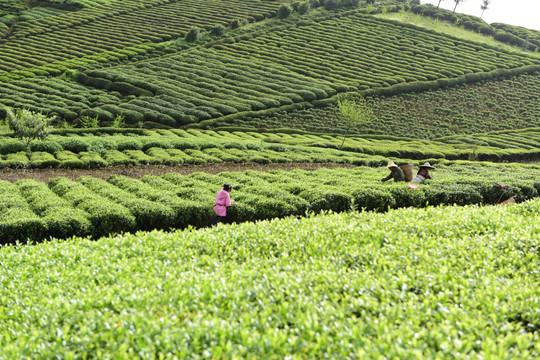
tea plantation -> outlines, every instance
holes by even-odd
[[[488,24],[482,19],[404,0],[122,0],[0,0],[0,359],[534,359],[540,357],[540,52],[540,32],[504,24]],[[405,182],[381,182],[389,173],[387,162],[413,165],[413,175],[425,161],[434,166],[431,177],[416,188]],[[223,223],[213,228],[215,196],[225,183],[232,184],[232,204]],[[353,113],[370,115],[351,124],[343,99],[358,101]],[[39,130],[39,112],[52,122]]]
[[[106,238],[96,241],[79,238],[39,245],[4,248],[0,254],[2,263],[0,329],[0,358],[102,358],[106,359],[157,358],[368,358],[515,358],[530,359],[540,357],[539,270],[540,230],[537,219],[540,212],[540,202],[536,200],[509,207],[439,207],[394,210],[384,214],[364,213],[331,214],[219,227],[214,229],[140,233]]]

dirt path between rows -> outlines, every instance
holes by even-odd
[[[74,180],[82,176],[90,176],[105,179],[116,174],[134,178],[140,178],[146,175],[153,175],[158,176],[173,172],[186,175],[195,172],[203,172],[215,174],[227,171],[236,171],[255,170],[259,171],[280,170],[284,170],[289,171],[294,169],[311,170],[315,170],[321,168],[355,168],[356,166],[344,164],[330,163],[275,163],[269,164],[247,163],[232,163],[224,162],[222,163],[217,163],[198,165],[193,165],[187,164],[176,166],[154,165],[126,166],[116,166],[91,169],[78,169],[74,170],[62,169],[15,169],[5,168],[0,170],[0,180],[6,180],[11,182],[15,182],[22,179],[32,179],[45,182],[56,177],[65,177]]]

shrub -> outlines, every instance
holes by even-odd
[[[224,34],[225,28],[223,25],[215,25],[217,26],[213,26],[210,30],[210,33],[215,36],[221,36]]]
[[[308,201],[309,205],[308,210],[318,212],[323,210],[342,211],[346,211],[351,209],[352,201],[352,196],[339,190],[330,187],[318,186],[320,187],[305,190],[298,195]]]
[[[478,27],[477,31],[482,34],[487,35],[493,35],[494,33],[493,29],[488,25],[482,25]]]
[[[1,22],[0,23],[0,38],[4,37],[8,32],[9,31],[9,27],[5,24]]]
[[[21,152],[7,154],[6,159],[7,160],[2,161],[3,165],[4,166],[12,168],[24,168],[29,166],[29,160],[26,152],[24,151],[19,151]]]
[[[354,205],[359,209],[382,211],[386,211],[388,208],[393,208],[396,206],[396,202],[391,193],[387,191],[370,188],[365,189],[357,190],[353,192]]]
[[[113,114],[103,109],[99,108],[93,108],[91,109],[86,109],[81,112],[79,122],[82,127],[95,128],[99,126],[99,121],[111,121],[115,118]]]
[[[92,225],[85,212],[81,210],[65,207],[56,207],[46,212],[46,216],[42,219],[46,230],[45,234],[51,237],[62,239],[77,236],[86,236],[91,234]],[[44,237],[42,236],[36,240],[40,240]]]
[[[126,124],[133,125],[138,125],[139,123],[144,121],[144,115],[143,115],[137,111],[128,109],[122,108],[122,114],[125,116],[125,120]]]
[[[42,152],[53,153],[64,150],[63,149],[63,148],[58,142],[54,141],[45,140],[41,140],[39,141],[35,141],[30,144],[30,151],[37,151]]]
[[[293,10],[291,6],[288,4],[283,4],[279,7],[278,12],[278,16],[276,16],[280,19],[286,18],[290,16]]]
[[[101,157],[99,153],[92,151],[88,151],[90,152],[83,152],[79,153],[80,159],[83,163],[85,168],[95,168],[107,166],[107,162]]]
[[[96,194],[81,184],[65,178],[57,178],[49,181],[49,186],[53,192],[65,199],[75,207],[88,213],[88,218],[92,225],[92,234],[96,236],[102,236],[107,234],[133,230],[135,227],[135,218],[127,208],[104,197]]]
[[[341,6],[344,7],[357,7],[359,4],[359,0],[341,0],[340,3]]]
[[[324,4],[324,8],[327,10],[332,10],[337,9],[339,5],[338,0],[326,0]]]
[[[151,90],[143,89],[141,88],[129,83],[125,82],[113,82],[110,86],[109,90],[112,91],[117,91],[121,93],[121,94],[125,96],[129,95],[140,96],[154,96],[154,95]]]
[[[25,109],[20,109],[14,113],[9,107],[7,110],[7,118],[10,129],[13,130],[15,136],[21,140],[26,147],[35,139],[44,139],[49,135],[51,128],[51,124],[55,120],[40,113],[36,113]]]
[[[19,152],[24,151],[28,148],[18,139],[5,138],[0,141],[0,154],[6,155],[4,154],[6,154]]]
[[[0,244],[7,244],[14,243],[18,241],[22,242],[26,242],[26,240],[31,240],[42,239],[46,227],[43,220],[38,217],[33,213],[19,208],[13,208],[3,213],[4,219],[9,219],[2,221],[0,228]]]
[[[84,85],[89,86],[100,89],[110,89],[110,87],[112,83],[113,82],[107,79],[90,77],[86,77],[86,79],[83,83]]]
[[[116,147],[117,151],[134,150],[138,150],[142,149],[142,142],[136,138],[131,138],[125,137],[127,138],[123,138],[117,142]]]
[[[475,204],[483,203],[483,196],[477,189],[475,186],[458,184],[450,186],[438,186],[436,184],[425,189],[426,202],[431,205],[450,204],[462,205]]]
[[[76,153],[87,151],[90,145],[85,139],[78,138],[74,137],[69,137],[61,136],[59,137],[55,137],[55,141],[61,146],[63,150],[70,151]]]
[[[67,121],[71,121],[75,120],[78,116],[77,112],[72,111],[65,107],[55,106],[51,106],[48,108],[47,115],[50,117],[67,120]]]
[[[192,27],[188,32],[185,37],[185,40],[188,42],[193,42],[197,41],[200,35],[200,31],[198,28],[194,27]]]
[[[70,151],[65,150],[60,152],[56,153],[56,157],[60,162],[59,167],[69,169],[78,169],[85,168],[85,166],[84,162],[80,160],[76,154]]]
[[[131,158],[127,155],[117,150],[107,150],[103,155],[104,159],[108,162],[109,166],[126,165],[136,165],[137,162],[133,159]]]
[[[121,189],[105,181],[91,177],[81,177],[79,181],[88,188],[100,195],[116,201],[130,210],[135,217],[137,225],[137,229],[143,230],[162,229],[167,229],[171,226],[175,225],[174,221],[175,217],[174,211],[170,207],[144,199],[138,198],[129,192]]]
[[[303,1],[305,2],[301,2],[297,10],[299,14],[304,14],[308,13],[308,12],[310,8],[310,3],[307,1]]]

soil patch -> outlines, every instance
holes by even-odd
[[[11,182],[15,182],[22,179],[32,179],[46,182],[52,178],[61,177],[69,178],[75,180],[82,176],[89,176],[99,178],[106,179],[115,174],[135,178],[140,178],[146,175],[151,175],[158,176],[173,172],[186,175],[195,172],[203,172],[216,174],[227,171],[235,171],[239,172],[247,170],[267,171],[272,170],[284,170],[289,171],[294,169],[311,170],[315,170],[321,168],[356,168],[354,165],[331,163],[275,163],[269,164],[221,162],[223,163],[216,163],[197,165],[184,164],[177,166],[153,165],[127,166],[114,166],[92,169],[78,169],[74,170],[54,168],[56,169],[15,169],[5,168],[0,170],[0,180],[6,180]]]

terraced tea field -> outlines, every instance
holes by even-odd
[[[365,1],[181,0],[48,0],[36,2],[0,0],[0,359],[320,359],[510,359],[540,358],[540,253],[540,164],[540,60],[535,43],[538,32],[458,14],[444,14],[433,7],[389,0],[369,4]],[[380,181],[389,174],[388,162],[412,165],[414,175],[425,162],[432,164],[431,178],[416,186],[407,182]],[[225,183],[232,184],[232,203],[222,224],[210,229],[217,193]],[[360,100],[351,125],[344,122],[343,98]],[[355,115],[361,110],[375,115],[367,120]],[[448,23],[437,28],[431,16]],[[448,30],[459,21],[463,26],[457,32]]]

